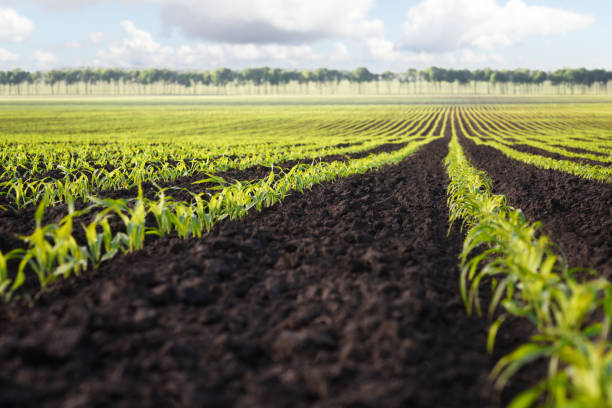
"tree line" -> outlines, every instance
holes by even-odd
[[[88,94],[92,86],[102,84],[114,85],[118,90],[120,85],[148,86],[154,84],[163,84],[164,88],[171,87],[191,88],[198,86],[224,87],[230,84],[237,86],[274,87],[290,84],[337,84],[344,82],[355,84],[374,83],[411,83],[424,82],[434,84],[452,83],[463,85],[474,83],[484,83],[503,86],[509,83],[516,86],[527,85],[538,85],[546,83],[554,86],[558,85],[590,87],[594,85],[607,86],[608,81],[612,81],[612,71],[601,69],[573,69],[567,68],[551,71],[533,70],[520,68],[512,70],[476,69],[447,69],[433,66],[423,70],[409,69],[403,72],[386,71],[379,74],[362,67],[349,71],[321,68],[310,70],[288,70],[265,67],[232,70],[228,68],[199,71],[180,71],[153,68],[128,70],[111,68],[101,69],[68,69],[30,72],[19,69],[7,71],[0,71],[0,86],[8,87],[9,95],[13,86],[17,94],[24,86],[37,88],[42,85],[49,87],[52,94],[62,85],[66,88],[75,85],[79,86],[83,93]]]

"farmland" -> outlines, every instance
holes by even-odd
[[[216,104],[207,99],[136,99],[126,102],[87,98],[24,100],[0,105],[0,293],[6,301],[0,307],[0,406],[88,406],[97,404],[123,406],[264,406],[273,400],[276,406],[503,406],[516,397],[527,407],[539,400],[549,406],[612,406],[612,351],[609,342],[612,304],[612,105],[603,98],[586,101],[519,99],[380,101],[365,98],[359,103],[322,104],[318,99],[264,99],[264,103]]]

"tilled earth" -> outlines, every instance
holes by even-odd
[[[447,152],[448,137],[429,144],[397,166],[315,187],[304,195],[294,194],[278,205],[238,222],[222,223],[200,240],[181,241],[171,237],[152,242],[144,251],[121,257],[79,278],[59,282],[30,309],[20,302],[0,307],[0,407],[174,407],[302,407],[497,407],[508,398],[495,393],[487,377],[497,358],[524,340],[525,328],[502,329],[495,356],[485,352],[488,321],[467,316],[459,296],[457,263],[462,239],[456,230],[447,237],[448,221],[445,192],[448,181],[441,161]]]

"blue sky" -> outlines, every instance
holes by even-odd
[[[612,68],[612,47],[608,44],[612,34],[612,2],[608,0],[415,0],[401,1],[379,0],[193,0],[0,0],[0,69],[24,68],[29,70],[74,67],[162,67],[178,69],[208,69],[224,66],[236,69],[265,65],[284,68],[313,68],[321,66],[343,69],[365,66],[378,72],[388,69],[401,72],[410,67],[421,68],[433,65],[458,68],[509,68],[524,67],[550,70],[563,67]]]

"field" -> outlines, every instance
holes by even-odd
[[[545,406],[612,407],[612,350],[609,333],[612,314],[612,105],[607,99],[483,98],[243,98],[238,105],[232,98],[36,99],[0,100],[0,295],[0,407],[160,406],[374,406],[451,407]]]

